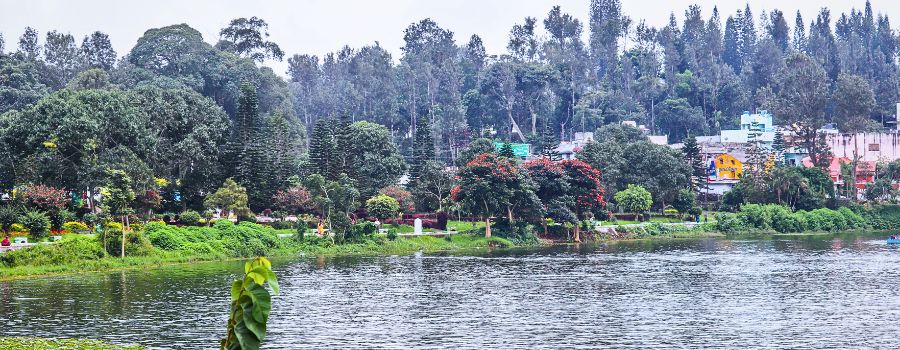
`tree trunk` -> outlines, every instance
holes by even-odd
[[[509,205],[507,208],[508,214],[508,219],[510,223],[512,223],[514,222],[512,209]]]
[[[579,243],[581,242],[580,235],[580,222],[577,222],[574,228],[574,242]]]
[[[125,217],[124,215],[122,219],[123,223],[121,242],[121,257],[124,258],[125,256],[125,247],[126,231],[124,226],[125,222]]]
[[[490,238],[491,236],[491,230],[490,221],[490,217],[489,217],[485,219],[485,238]]]

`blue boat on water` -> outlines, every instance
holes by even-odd
[[[889,244],[900,244],[900,236],[896,236],[894,237],[888,237],[886,241],[888,245]]]

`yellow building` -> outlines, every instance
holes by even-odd
[[[734,157],[726,153],[720,155],[715,158],[715,164],[717,180],[729,180],[727,179],[735,180],[739,179],[743,170],[742,162]]]

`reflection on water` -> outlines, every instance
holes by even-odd
[[[895,327],[900,321],[897,270],[900,265],[900,248],[889,247],[878,237],[816,236],[729,240],[719,239],[620,242],[606,245],[562,246],[494,252],[477,256],[433,255],[351,258],[309,258],[276,264],[283,293],[276,297],[264,349],[315,348],[571,348],[576,347],[613,348],[797,348],[888,347],[895,342]],[[229,282],[242,270],[240,262],[162,268],[154,270],[46,278],[0,282],[0,335],[24,335],[101,338],[121,343],[135,343],[162,348],[216,348],[227,318]]]

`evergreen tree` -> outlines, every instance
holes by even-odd
[[[332,168],[329,162],[335,151],[334,139],[331,124],[327,119],[319,119],[316,123],[314,127],[309,150],[309,157],[311,168],[309,172],[327,176],[330,168]]]
[[[798,9],[796,16],[793,38],[793,48],[800,52],[806,52],[806,37],[805,24],[803,20],[802,15]]]
[[[413,160],[410,169],[410,187],[415,187],[420,176],[423,166],[429,161],[434,160],[435,155],[434,144],[431,132],[431,126],[428,117],[423,115],[418,118],[416,125],[414,142],[413,147]]]
[[[353,178],[353,169],[348,165],[352,156],[349,151],[353,148],[350,144],[350,131],[351,121],[349,115],[344,114],[340,119],[332,121],[332,131],[334,142],[334,151],[330,162],[329,179],[336,180],[343,173]]]
[[[701,150],[694,136],[690,135],[683,141],[682,154],[684,160],[691,168],[691,182],[695,190],[705,188],[708,175],[706,167],[701,156]]]
[[[236,181],[245,186],[250,186],[254,173],[257,169],[256,158],[260,150],[258,149],[259,129],[260,125],[258,113],[258,100],[256,88],[254,84],[246,81],[240,85],[241,93],[238,103],[236,130],[236,136],[233,142],[233,151],[235,155],[234,168]]]
[[[548,123],[544,123],[544,127],[541,136],[536,145],[536,149],[535,151],[543,157],[552,161],[557,161],[561,159],[561,156],[556,149],[559,144],[554,132],[549,128]]]
[[[785,162],[784,154],[786,146],[785,141],[783,134],[779,129],[775,133],[773,142],[772,149],[774,156],[775,166],[783,166]]]
[[[511,143],[507,142],[505,142],[502,146],[499,152],[499,156],[505,158],[512,159],[516,158],[516,156],[512,148],[512,147]]]
[[[740,52],[739,24],[733,17],[729,16],[726,21],[723,42],[723,61],[732,68],[735,73],[740,73],[742,68],[742,62]]]

